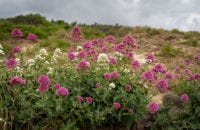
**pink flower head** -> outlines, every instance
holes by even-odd
[[[57,95],[68,96],[69,94],[69,93],[68,89],[64,87],[59,87],[61,88],[57,89],[56,93]]]
[[[100,87],[100,83],[98,83],[100,82],[96,83],[95,87],[96,85],[96,87]]]
[[[13,46],[12,52],[17,53],[21,52],[21,48],[19,46],[15,46],[14,48]]]
[[[168,79],[172,79],[172,74],[169,72],[168,71],[165,75],[166,78]]]
[[[92,45],[98,45],[98,40],[97,39],[93,39],[92,41]]]
[[[132,36],[128,34],[128,35],[125,36],[122,42],[125,44],[129,45],[133,47],[137,47],[136,41],[135,40]]]
[[[82,102],[83,101],[83,97],[82,96],[78,96],[77,98],[78,102]]]
[[[69,52],[68,54],[68,58],[69,60],[73,60],[77,57],[76,56],[74,52]]]
[[[39,76],[38,79],[38,83],[43,86],[49,86],[50,84],[50,80],[48,76],[43,74]]]
[[[98,45],[102,46],[103,44],[104,46],[104,39],[102,38],[98,38]]]
[[[175,67],[175,68],[178,73],[180,71],[180,67],[178,66]]]
[[[188,76],[188,80],[195,80],[196,78],[195,79],[195,74],[191,74]]]
[[[110,80],[112,77],[111,73],[104,73],[104,75],[103,75],[106,80]]]
[[[159,105],[155,102],[150,102],[148,105],[148,109],[151,114],[153,114],[157,113],[159,109]]]
[[[182,94],[180,97],[181,101],[183,102],[187,102],[189,100],[189,96],[186,94]]]
[[[71,38],[73,42],[77,42],[81,40],[82,38],[81,30],[80,27],[76,26],[75,25],[71,31]]]
[[[134,113],[134,109],[133,108],[129,108],[129,112],[132,113]]]
[[[113,64],[117,64],[117,60],[113,57],[110,56],[108,59],[109,61],[109,63]]]
[[[154,81],[155,77],[154,73],[151,71],[145,71],[147,72],[143,72],[141,76],[141,78],[147,80],[151,82]]]
[[[110,35],[109,35],[106,37],[106,41],[110,43],[113,43],[115,39],[114,36]]]
[[[136,70],[141,66],[140,62],[137,60],[133,61],[131,63],[133,69]]]
[[[113,71],[112,73],[111,71],[111,77],[113,77],[115,79],[119,78],[120,76],[118,72]]]
[[[6,65],[7,69],[15,68],[17,66],[17,62],[14,58],[10,58],[10,59],[6,61]]]
[[[33,33],[29,33],[27,37],[28,40],[32,41],[36,41],[37,40],[37,36]]]
[[[87,50],[90,50],[92,47],[92,42],[88,40],[89,41],[84,42],[82,45],[83,48]]]
[[[154,72],[162,72],[163,71],[163,67],[162,64],[156,64],[153,69]]]
[[[190,70],[186,68],[184,71],[185,71],[185,74],[190,74]]]
[[[121,104],[118,102],[114,102],[113,105],[115,109],[120,109],[121,108]]]
[[[194,59],[195,61],[199,61],[200,59],[200,55],[196,54],[195,56],[194,54]]]
[[[156,87],[157,87],[162,91],[166,91],[168,87],[169,86],[167,81],[165,79],[161,79],[156,83]]]
[[[104,52],[104,53],[108,51],[108,50],[107,46],[103,46],[102,48],[102,52]]]
[[[21,85],[25,85],[26,81],[21,78],[17,76],[13,77],[11,77],[9,81],[10,84],[13,85],[17,84]]]
[[[129,52],[128,54],[128,58],[131,59],[134,57],[134,53],[133,52]]]
[[[23,35],[22,31],[20,29],[16,28],[14,28],[11,33],[11,36],[14,37],[22,37]]]
[[[39,92],[42,93],[48,90],[49,86],[47,85],[40,84],[38,88]]]
[[[189,65],[191,61],[189,61],[191,60],[187,58],[186,60],[185,58],[185,64],[188,65]]]
[[[90,65],[89,62],[85,61],[86,60],[81,60],[77,65],[77,69],[79,70],[89,68]]]
[[[80,51],[80,53],[79,51],[77,57],[84,58],[86,57],[86,53],[84,51]]]
[[[155,58],[153,54],[149,54],[144,58],[148,61],[147,62],[151,63],[155,61]]]
[[[130,91],[131,89],[131,85],[126,85],[125,88],[126,91]]]
[[[174,76],[178,79],[180,79],[182,77],[178,74],[177,74]]]
[[[93,99],[90,97],[86,97],[86,102],[91,103]]]
[[[54,83],[54,88],[58,89],[62,86],[58,83],[56,83],[55,85]]]

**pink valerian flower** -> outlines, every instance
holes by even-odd
[[[82,45],[83,48],[87,50],[90,50],[92,47],[92,42],[88,40],[89,41],[84,42]]]
[[[98,43],[99,46],[103,46],[104,44],[104,39],[103,38],[99,38],[97,39]]]
[[[154,72],[162,72],[163,71],[163,67],[162,64],[156,64],[153,69]]]
[[[108,47],[107,46],[103,46],[101,50],[103,51],[101,52],[105,52],[104,53],[108,51]]]
[[[115,109],[120,109],[121,108],[121,104],[119,102],[115,102],[114,101],[113,106]]]
[[[6,65],[7,69],[15,68],[17,66],[17,62],[14,58],[10,58],[10,59],[6,61]]]
[[[131,89],[131,85],[125,85],[125,89],[126,91],[130,91]]]
[[[92,45],[96,45],[97,47],[98,43],[98,40],[97,39],[93,39],[92,41]]]
[[[96,85],[96,87],[100,87],[100,83],[98,83],[100,82],[96,83],[95,87]]]
[[[160,79],[156,84],[156,88],[157,87],[162,91],[166,91],[169,86],[168,82],[164,79]]]
[[[57,89],[58,89],[62,86],[58,83],[56,83],[56,85],[55,83],[53,87]]]
[[[26,81],[21,78],[17,76],[13,77],[11,77],[9,81],[10,84],[13,85],[17,84],[21,85],[25,85]]]
[[[195,56],[194,54],[194,59],[195,61],[199,61],[200,59],[200,55],[196,54]]]
[[[182,94],[180,97],[181,101],[183,102],[187,102],[189,100],[189,96],[186,94]]]
[[[168,71],[165,75],[166,78],[168,79],[172,79],[172,74],[169,72]]]
[[[29,33],[27,37],[28,40],[32,41],[36,41],[37,40],[37,36],[33,33]]]
[[[112,73],[111,71],[111,77],[115,79],[119,78],[120,76],[118,72],[113,71]]]
[[[137,45],[135,39],[129,34],[125,36],[122,42],[123,43],[127,45],[129,45],[133,47],[137,47]]]
[[[82,37],[81,31],[80,27],[76,26],[75,25],[71,31],[71,38],[73,42],[77,42],[81,41]]]
[[[78,102],[82,102],[84,100],[82,96],[79,95],[77,98]]]
[[[137,60],[134,61],[133,62],[132,60],[131,65],[134,70],[138,70],[138,69],[141,65],[139,61]]]
[[[114,36],[110,35],[109,35],[106,37],[106,41],[110,43],[113,43],[115,39]]]
[[[133,52],[129,52],[128,54],[128,58],[131,59],[134,57],[134,53]]]
[[[176,66],[175,69],[178,73],[180,71],[180,67],[178,66]]]
[[[133,108],[129,108],[129,112],[132,113],[134,113],[134,109]]]
[[[44,85],[42,84],[40,85],[39,85],[38,89],[40,93],[42,93],[48,90],[49,86],[48,85]]]
[[[156,114],[157,113],[159,109],[159,105],[155,102],[150,102],[148,105],[148,109],[151,114]]]
[[[49,86],[50,84],[50,80],[48,76],[43,74],[38,77],[38,82],[39,84],[45,86],[43,85]]]
[[[117,64],[117,60],[113,57],[110,56],[108,59],[110,64]]]
[[[22,37],[23,35],[22,31],[20,29],[16,28],[14,28],[11,33],[11,36],[14,37]]]
[[[150,63],[151,63],[155,61],[155,58],[153,54],[148,54],[145,58],[149,64]]]
[[[111,73],[110,73],[107,72],[103,74],[104,79],[109,80],[112,78],[112,77]]]
[[[125,46],[123,43],[119,43],[119,44],[113,46],[113,50],[116,51],[122,52],[120,51],[123,50]]]
[[[185,74],[190,74],[191,71],[190,70],[186,68],[184,71],[185,71]]]
[[[73,52],[69,52],[68,55],[68,59],[70,60],[74,60],[76,58],[76,54]]]
[[[191,74],[188,76],[188,80],[195,80],[196,78],[195,79],[195,74]]]
[[[180,74],[177,74],[174,76],[178,79],[180,79],[181,78]]]
[[[89,96],[87,97],[86,98],[86,102],[91,103],[93,99],[91,99],[93,98]]]
[[[155,80],[155,74],[151,71],[145,71],[147,72],[143,72],[141,76],[141,78],[147,80],[151,82]]]
[[[77,65],[77,69],[79,70],[89,68],[90,65],[89,62],[85,61],[86,60],[81,60]]]
[[[80,51],[80,53],[79,51],[77,57],[84,58],[86,57],[86,53],[84,51]]]
[[[69,94],[69,93],[68,89],[64,87],[59,87],[61,88],[57,89],[56,93],[57,95],[68,96]]]
[[[12,50],[13,53],[20,53],[21,52],[21,48],[18,46],[14,46]]]
[[[188,59],[185,59],[185,64],[188,65],[191,63],[190,59],[186,58]]]

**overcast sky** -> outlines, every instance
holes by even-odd
[[[146,25],[154,27],[159,27],[168,29],[177,28],[184,31],[193,30],[200,31],[200,0],[0,0],[0,17],[8,17],[15,16],[19,14],[35,13],[39,13],[43,15],[49,19],[62,19],[68,22],[76,21],[80,23],[86,23],[90,24],[95,22],[105,24],[117,24],[134,26],[137,25]]]

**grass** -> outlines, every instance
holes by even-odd
[[[190,46],[197,47],[198,45],[198,41],[194,39],[191,38],[187,40],[181,43],[181,44]]]
[[[160,55],[161,56],[170,57],[174,57],[179,55],[183,53],[178,49],[174,48],[172,45],[166,44],[168,45],[163,45],[161,48],[159,56]]]

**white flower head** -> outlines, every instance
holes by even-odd
[[[48,54],[45,48],[43,48],[38,52],[42,55],[47,56]]]
[[[97,63],[104,62],[109,62],[108,56],[104,53],[100,53],[98,56]]]
[[[5,52],[4,54],[3,50],[0,49],[0,54],[5,55]]]
[[[35,62],[35,60],[33,59],[29,59],[27,62],[27,63],[29,66],[33,66]]]
[[[0,49],[3,49],[2,45],[0,43]]]
[[[114,83],[113,82],[109,84],[109,87],[114,88],[116,87]]]
[[[130,70],[126,68],[122,71],[125,73],[129,73],[130,71]]]
[[[77,46],[77,51],[82,50],[83,50],[83,47],[81,46]]]

